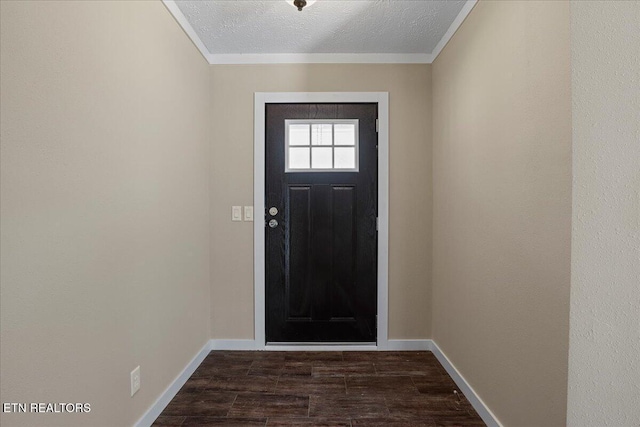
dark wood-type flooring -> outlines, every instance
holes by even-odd
[[[155,422],[153,426],[338,426],[358,427],[485,426],[483,422],[431,352],[268,352],[212,351]]]

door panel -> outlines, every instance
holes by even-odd
[[[273,228],[266,226],[266,342],[374,342],[376,338],[377,288],[377,135],[375,127],[377,104],[266,104],[266,222],[274,218],[279,224]],[[358,172],[308,171],[285,172],[285,119],[358,119]],[[278,209],[277,215],[270,215],[268,211],[272,206]]]
[[[354,186],[337,186],[332,188],[332,218],[333,222],[332,245],[333,250],[332,263],[333,268],[332,283],[329,300],[331,309],[330,316],[331,320],[344,319],[355,320],[355,308],[352,302],[356,300],[355,286],[356,282],[356,237],[355,233],[356,227],[356,202]]]
[[[289,188],[288,223],[288,248],[298,248],[293,251],[287,251],[289,256],[288,268],[289,274],[285,276],[286,284],[287,304],[285,308],[287,321],[304,320],[311,321],[311,303],[313,299],[311,292],[312,287],[310,281],[309,254],[311,246],[311,186],[294,186]]]

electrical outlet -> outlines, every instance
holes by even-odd
[[[133,371],[132,370],[130,375],[131,385],[131,396],[132,396],[140,389],[141,385],[141,383],[140,366],[137,366]]]

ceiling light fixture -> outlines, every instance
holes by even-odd
[[[291,3],[291,0],[287,1],[299,10],[297,11],[302,11],[302,10],[305,6],[309,6],[313,4],[317,0],[293,0]]]

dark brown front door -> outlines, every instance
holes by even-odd
[[[287,342],[375,342],[377,309],[377,134],[376,130],[377,104],[266,104],[266,111],[266,341],[270,343]]]

